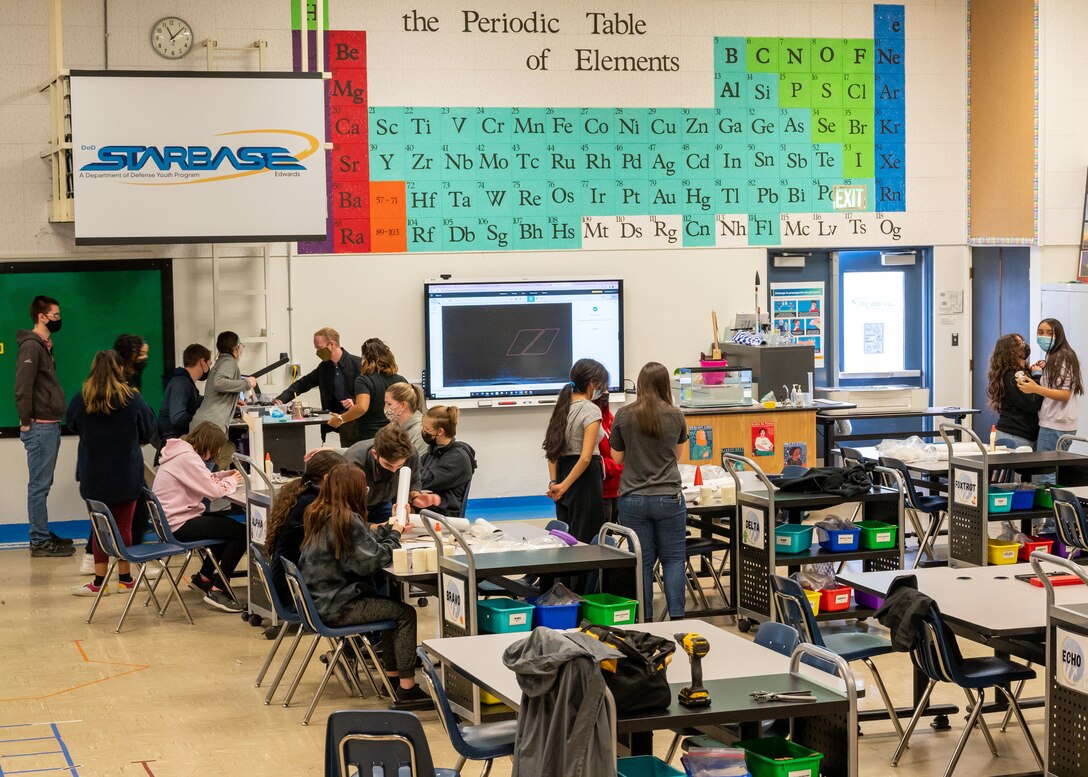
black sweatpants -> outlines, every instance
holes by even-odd
[[[397,624],[396,629],[381,632],[382,660],[387,669],[395,670],[400,678],[414,678],[416,642],[416,612],[410,605],[384,597],[360,597],[351,602],[334,616],[324,618],[327,624],[336,628],[394,619]],[[390,661],[396,666],[389,666]]]
[[[207,513],[188,520],[181,526],[173,530],[174,537],[183,542],[190,542],[207,539],[226,540],[225,544],[212,546],[211,552],[219,563],[224,575],[229,578],[233,574],[246,550],[246,530],[244,525],[227,516],[216,513]],[[223,589],[223,582],[217,578],[214,567],[207,558],[199,571],[203,577],[213,580],[215,586]]]

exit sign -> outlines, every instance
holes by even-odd
[[[834,211],[860,211],[866,209],[867,189],[865,185],[837,185],[832,188],[832,198]]]

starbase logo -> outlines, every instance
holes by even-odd
[[[217,147],[202,145],[80,145],[80,151],[95,152],[98,161],[82,165],[79,170],[79,178],[116,179],[125,184],[143,186],[170,186],[219,182],[270,173],[275,177],[299,178],[307,168],[302,162],[320,148],[320,141],[309,133],[285,129],[252,129],[220,133],[216,137],[248,135],[252,136],[271,135],[287,136],[293,149],[286,145],[264,145],[253,142],[235,145],[224,144]]]

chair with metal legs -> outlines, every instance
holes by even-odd
[[[894,706],[882,678],[872,658],[894,652],[891,642],[887,639],[867,633],[854,632],[823,635],[802,587],[796,580],[774,574],[770,578],[770,586],[778,622],[791,626],[797,630],[803,642],[808,642],[838,655],[848,662],[861,661],[866,664],[872,674],[892,724],[899,736],[904,734]]]
[[[460,777],[457,770],[434,767],[428,741],[419,718],[409,711],[344,710],[331,713],[327,721],[324,777],[431,777]]]
[[[293,626],[297,628],[296,634],[268,690],[264,703],[269,704],[291,661],[303,636],[302,619],[298,613],[287,606],[281,599],[272,582],[271,564],[256,543],[250,543],[250,550],[260,581],[281,625],[255,681],[255,687],[260,687],[273,660],[289,629]]]
[[[173,532],[161,503],[151,489],[145,487],[142,491],[142,497],[147,505],[153,529],[161,541],[177,545],[185,549],[185,554],[175,579],[175,584],[181,583],[188,565],[195,552],[201,559],[210,560],[228,595],[237,600],[228,578],[224,575],[212,548],[226,544],[225,540],[210,539],[190,541],[182,541],[177,539]],[[163,606],[164,613],[169,605],[173,595],[172,591]]]
[[[181,546],[163,542],[126,546],[122,538],[118,525],[107,505],[99,501],[87,499],[86,503],[95,539],[101,549],[109,558],[109,564],[101,587],[93,602],[87,617],[87,624],[91,622],[109,581],[120,560],[139,566],[139,571],[130,592],[115,631],[120,633],[141,583],[145,586],[150,601],[154,601],[159,617],[164,615],[166,606],[160,607],[154,591],[155,587],[149,581],[146,574],[146,564],[153,562],[158,564],[171,586],[171,595],[177,594],[181,598],[174,580],[170,575],[166,560],[185,552]],[[193,620],[186,606],[181,602],[187,619],[192,626]]]
[[[330,627],[324,624],[298,567],[287,559],[282,559],[287,581],[297,612],[314,638],[301,663],[283,702],[283,707],[288,707],[306,669],[322,638],[329,639],[334,648],[322,678],[303,720],[303,725],[307,725],[325,689],[339,662],[346,659],[345,650],[350,649],[356,657],[356,666],[367,672],[364,656],[355,639],[360,639],[371,661],[382,680],[391,699],[396,699],[395,692],[382,669],[382,665],[366,635],[396,629],[396,621],[380,621],[343,627]],[[352,680],[359,697],[363,695],[362,688],[354,672],[349,671],[348,675]]]
[[[460,771],[468,760],[485,761],[480,777],[488,777],[495,758],[513,756],[517,719],[472,725],[464,725],[459,722],[451,707],[439,674],[423,647],[418,647],[417,653],[422,665],[425,681],[434,700],[440,721],[459,757],[455,770]]]
[[[889,457],[880,457],[880,466],[897,471],[904,482],[906,503],[905,511],[912,524],[918,539],[918,551],[911,568],[917,568],[924,552],[931,560],[935,558],[934,544],[948,513],[948,500],[946,496],[919,494],[913,482],[908,468],[903,461]],[[918,514],[925,514],[929,520],[928,526],[923,530]]]
[[[929,678],[929,682],[892,758],[891,765],[897,766],[916,726],[924,712],[933,689],[939,683],[950,683],[960,687],[967,698],[970,710],[964,730],[944,774],[951,777],[972,732],[976,726],[981,728],[992,755],[999,756],[996,746],[982,713],[985,703],[985,689],[994,687],[1005,697],[1023,732],[1033,756],[1040,770],[1044,769],[1042,757],[1028,728],[1016,697],[1006,689],[1005,685],[1037,677],[1034,670],[1019,663],[995,656],[964,659],[960,651],[955,636],[944,626],[937,604],[933,603],[925,613],[918,616],[917,635],[910,654],[915,666]]]

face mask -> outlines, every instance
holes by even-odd
[[[597,401],[603,395],[603,391],[598,388],[593,391],[591,398],[592,401]]]
[[[428,445],[433,445],[436,440],[436,436],[430,434],[425,431],[421,431],[421,439]]]
[[[142,372],[147,366],[147,360],[139,360],[134,363],[133,367],[136,372]]]
[[[1037,344],[1044,352],[1048,352],[1052,346],[1053,342],[1053,338],[1045,336],[1038,336],[1036,340]]]
[[[62,327],[62,320],[47,320],[46,325],[47,330],[51,333],[55,333],[60,331]]]
[[[1025,343],[1023,347],[1023,358],[1027,360],[1030,356],[1030,346]]]
[[[327,361],[331,360],[331,350],[326,347],[325,348],[317,349],[316,354],[321,361]]]
[[[377,482],[386,482],[393,478],[395,472],[384,467],[375,458],[374,471],[374,477]]]
[[[390,407],[386,407],[384,410],[385,417],[389,420],[390,423],[397,423],[399,419],[399,413],[394,410]]]
[[[198,379],[200,381],[205,381],[207,378],[209,374],[209,370],[204,370],[201,375]]]

